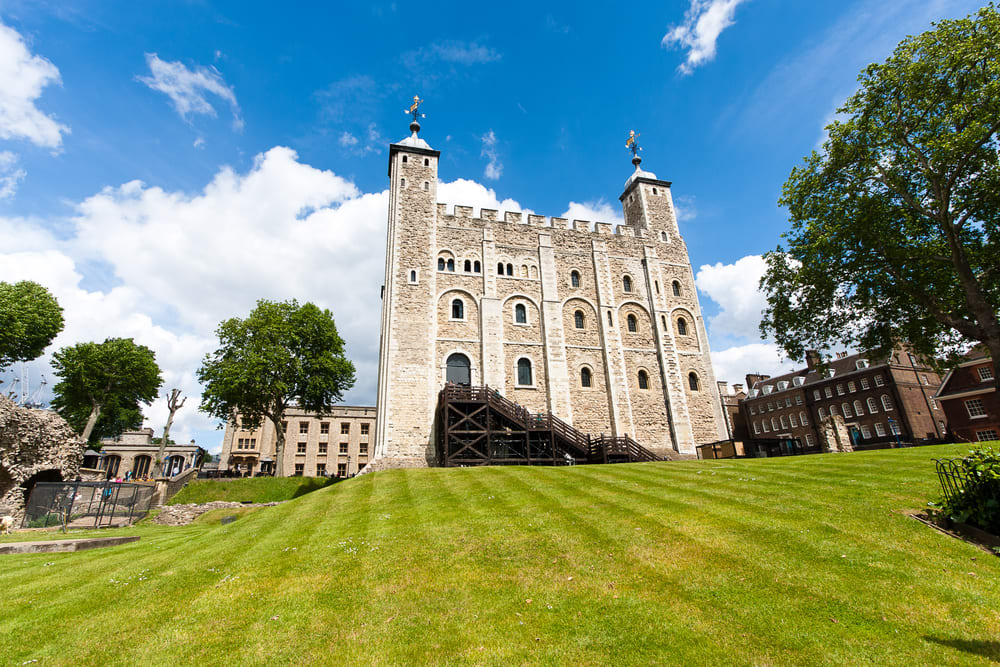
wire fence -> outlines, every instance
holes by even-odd
[[[38,482],[32,489],[22,522],[22,528],[35,528],[55,526],[66,528],[96,528],[128,525],[144,517],[149,511],[155,487],[151,484],[123,483],[110,481],[100,482]]]

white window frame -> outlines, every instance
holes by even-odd
[[[974,399],[969,399],[964,402],[966,409],[970,419],[982,419],[988,417],[983,400],[976,398]]]

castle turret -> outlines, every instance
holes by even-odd
[[[414,105],[410,136],[389,146],[390,197],[387,230],[385,282],[383,296],[379,366],[377,431],[374,459],[395,460],[402,464],[426,464],[429,452],[434,452],[431,441],[432,421],[438,386],[434,368],[436,284],[435,270],[437,219],[436,192],[439,151],[434,150],[417,134],[421,131]]]
[[[641,169],[642,158],[636,154],[632,160],[635,170],[626,182],[624,190],[619,198],[622,203],[626,223],[637,230],[644,229],[649,230],[651,235],[661,241],[668,241],[679,239],[680,235],[671,194],[671,182],[657,179],[656,174]]]

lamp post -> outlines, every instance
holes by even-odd
[[[892,417],[888,417],[887,420],[889,424],[890,429],[896,437],[897,448],[901,448],[901,445],[899,433],[899,429],[893,427],[896,423]]]

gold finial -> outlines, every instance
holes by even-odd
[[[412,115],[413,122],[417,121],[418,117],[425,117],[424,114],[419,113],[418,109],[420,104],[424,103],[424,100],[420,99],[418,95],[414,95],[413,99],[413,103],[408,110],[404,112]]]
[[[626,147],[630,149],[633,155],[633,157],[637,157],[637,153],[642,150],[638,143],[638,139],[641,135],[633,130],[629,130],[629,136],[626,142]]]

